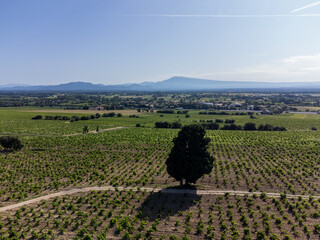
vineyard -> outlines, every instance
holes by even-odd
[[[118,117],[102,118],[79,122],[32,120],[34,116],[41,113],[19,109],[1,110],[0,122],[1,134],[19,136],[25,147],[20,151],[2,151],[0,157],[0,207],[51,193],[76,187],[101,186],[152,188],[172,188],[179,184],[167,174],[165,161],[172,146],[172,140],[178,133],[179,129],[160,129],[154,128],[156,122],[164,120],[170,122],[179,121],[183,125],[203,121],[219,119],[223,120],[232,119],[238,124],[243,125],[248,122],[286,127],[287,131],[283,132],[234,131],[228,130],[207,130],[207,136],[211,138],[210,150],[215,160],[212,172],[198,180],[195,188],[203,190],[230,191],[245,191],[249,195],[241,196],[234,196],[227,193],[223,196],[207,195],[156,193],[143,191],[95,191],[62,196],[12,210],[0,213],[0,238],[25,239],[144,239],[320,239],[320,201],[313,196],[320,196],[320,131],[311,131],[312,126],[320,130],[320,115],[286,114],[272,116],[256,115],[254,119],[244,116],[201,115],[196,111],[190,111],[187,116],[180,114],[139,113]],[[115,130],[85,134],[81,134],[83,125],[88,125],[90,131],[94,131],[98,125],[100,129],[111,129],[123,126]],[[252,192],[280,193],[282,197],[269,197],[264,194],[249,194]],[[286,198],[288,194],[310,196],[306,198]],[[74,113],[65,112],[64,116],[72,117]],[[42,116],[54,114],[44,112]],[[138,124],[142,127],[134,127]]]
[[[318,239],[320,234],[319,223],[320,216],[319,211],[320,203],[311,197],[307,200],[303,199],[287,199],[284,194],[280,199],[269,198],[264,195],[243,196],[239,197],[226,194],[222,196],[200,196],[188,194],[182,195],[178,194],[150,193],[143,191],[122,191],[108,192],[94,191],[87,194],[76,194],[71,196],[56,198],[7,213],[0,224],[0,233],[5,237],[19,239],[23,238],[44,239],[58,238],[65,239],[106,239],[114,238],[125,239],[253,239]]]

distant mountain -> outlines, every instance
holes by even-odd
[[[10,85],[4,86],[0,86],[0,91],[30,91],[53,92],[99,92],[122,91],[190,91],[203,90],[212,91],[216,90],[255,89],[263,90],[268,89],[307,90],[315,90],[320,91],[320,82],[284,82],[280,83],[260,82],[227,81],[210,80],[184,77],[173,77],[167,80],[156,82],[149,82],[126,84],[111,85],[95,84],[87,82],[73,82],[56,85],[50,85],[28,86],[23,85],[17,86]]]
[[[150,89],[173,90],[203,90],[240,89],[271,89],[288,88],[286,89],[293,88],[320,88],[320,82],[312,82],[314,83],[306,82],[284,82],[280,83],[260,82],[254,82],[232,81],[226,81],[210,80],[193,78],[181,77],[175,77],[159,82],[154,83],[148,87]]]
[[[15,83],[12,84],[0,85],[0,88],[17,87],[17,86],[20,87],[29,86],[25,84],[13,84]]]

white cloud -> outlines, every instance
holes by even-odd
[[[315,2],[311,4],[309,4],[305,6],[292,10],[291,13],[295,13],[306,9],[309,8],[319,5],[320,5],[320,1],[316,1],[318,2]]]
[[[260,65],[250,67],[233,69],[229,71],[217,72],[211,73],[193,74],[187,76],[194,77],[199,77],[203,78],[220,80],[239,81],[252,81],[285,82],[305,82],[320,81],[320,52],[319,54],[306,56],[294,56]]]

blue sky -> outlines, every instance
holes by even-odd
[[[51,1],[36,0],[0,0],[0,85],[11,84],[53,84],[78,81],[109,84],[164,80],[175,75],[222,80],[251,81],[320,81],[320,2],[312,0],[159,0],[58,0]]]

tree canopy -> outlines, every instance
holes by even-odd
[[[84,125],[83,130],[83,134],[85,134],[89,132],[89,129],[87,125]]]
[[[205,174],[209,174],[213,167],[213,157],[211,157],[208,149],[208,145],[211,139],[205,137],[206,132],[203,126],[195,124],[185,126],[180,130],[177,137],[173,139],[174,146],[173,147],[166,162],[167,168],[168,173],[174,178],[179,181],[182,186],[184,178],[186,181],[186,185],[190,183],[196,183],[197,180]]]
[[[23,145],[18,138],[10,136],[3,136],[1,137],[0,138],[0,145],[7,150],[19,150],[23,148]]]

